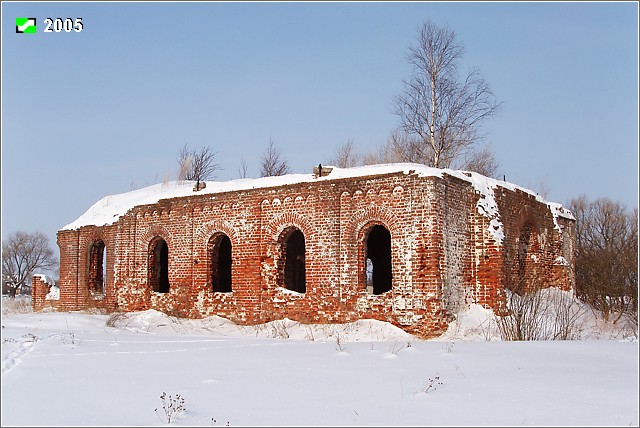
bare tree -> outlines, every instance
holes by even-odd
[[[248,164],[245,158],[243,157],[241,157],[239,170],[239,174],[240,178],[247,178],[248,172]]]
[[[425,163],[422,154],[421,141],[407,133],[396,129],[392,131],[387,140],[379,152],[379,156],[383,162],[398,162]]]
[[[585,195],[570,201],[570,207],[576,218],[576,246],[575,250],[576,256],[575,270],[577,295],[583,301],[602,312],[605,318],[616,321],[623,315],[629,315],[637,330],[638,288],[638,213],[637,208],[630,212],[621,204],[606,198],[600,198],[590,202]]]
[[[196,188],[199,188],[200,182],[210,178],[215,177],[214,172],[220,169],[219,164],[214,162],[217,154],[214,150],[209,147],[202,147],[199,151],[195,149],[190,149],[186,144],[179,150],[177,159],[179,167],[178,180],[184,180],[197,181]]]
[[[383,163],[388,163],[385,157],[385,153],[383,149],[374,149],[369,151],[362,154],[361,157],[361,165],[373,165]]]
[[[261,167],[260,171],[261,177],[278,176],[288,174],[290,171],[287,161],[282,159],[280,152],[276,147],[273,139],[270,139],[268,148],[261,158]]]
[[[541,178],[532,183],[529,183],[526,187],[533,190],[540,196],[545,199],[548,199],[551,189],[549,185],[544,178]]]
[[[41,232],[29,233],[21,232],[17,232],[8,236],[7,240],[2,243],[2,271],[3,293],[6,288],[10,296],[14,297],[17,290],[30,284],[31,276],[38,270],[48,271],[55,267],[58,262],[53,250],[49,247],[49,240],[47,236]]]
[[[456,40],[455,32],[446,28],[440,28],[429,22],[425,22],[419,30],[418,44],[409,48],[408,60],[413,67],[413,73],[409,80],[404,80],[404,91],[394,98],[395,112],[399,119],[399,131],[406,134],[405,142],[410,159],[435,167],[452,167],[455,161],[465,157],[470,151],[483,137],[480,132],[480,125],[499,110],[501,103],[497,102],[489,86],[477,69],[471,70],[464,79],[458,79],[458,63],[464,53],[464,49]]]
[[[341,168],[348,168],[362,165],[361,164],[361,156],[354,147],[353,140],[348,140],[347,142],[337,147],[333,158],[328,163],[332,165]]]
[[[473,150],[464,163],[461,168],[468,171],[473,171],[488,177],[497,178],[500,165],[491,149],[487,146],[480,149]]]
[[[349,140],[348,142],[342,145],[337,148],[334,157],[329,161],[332,165],[345,168],[350,167],[379,164],[382,163],[405,162],[406,160],[396,153],[396,148],[387,142],[380,147],[360,152],[353,145],[353,140]]]

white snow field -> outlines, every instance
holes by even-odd
[[[638,336],[632,338],[594,323],[582,332],[583,340],[519,342],[500,341],[488,325],[490,311],[473,306],[438,340],[418,340],[389,324],[370,320],[340,325],[303,325],[288,319],[244,328],[217,316],[199,320],[177,319],[153,310],[113,316],[83,313],[40,313],[12,309],[19,301],[3,301],[2,332],[2,425],[124,426],[154,426],[168,424],[187,426],[430,426],[491,425],[638,426]],[[176,399],[183,399],[182,411]],[[162,393],[167,407],[164,411]]]

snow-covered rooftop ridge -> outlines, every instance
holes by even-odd
[[[432,168],[421,164],[405,163],[391,163],[349,168],[341,168],[330,166],[323,166],[323,168],[333,168],[329,175],[318,177],[313,174],[290,174],[282,176],[251,179],[247,178],[221,182],[207,180],[205,189],[193,192],[195,181],[176,181],[157,184],[124,193],[106,196],[99,200],[75,221],[63,227],[62,230],[72,230],[89,225],[100,226],[113,224],[128,211],[136,206],[152,204],[164,199],[206,194],[213,194],[252,189],[284,186],[299,183],[334,180],[396,173],[413,174],[424,177],[431,176],[441,177],[445,174],[457,177],[471,183],[476,191],[484,195],[489,206],[485,207],[488,215],[492,215],[492,210],[496,209],[492,190],[498,186],[513,190],[518,189],[535,196],[538,201],[548,203],[532,191],[510,183],[486,177],[476,173],[447,169]],[[560,204],[553,204],[552,212],[556,215],[573,218],[570,212],[566,211]]]

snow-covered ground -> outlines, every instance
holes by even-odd
[[[475,306],[460,315],[459,320],[438,340],[421,341],[386,323],[368,320],[342,325],[302,325],[287,319],[248,328],[218,317],[195,320],[177,319],[152,310],[114,316],[83,313],[32,313],[17,301],[3,301],[2,328],[2,425],[32,425],[99,426],[112,425],[163,425],[171,417],[174,425],[220,426],[417,425],[584,425],[638,425],[638,338],[625,338],[627,332],[594,321],[581,327],[584,340],[564,341],[510,342],[499,341],[488,311]],[[184,411],[163,410],[162,393],[166,407],[182,398]]]

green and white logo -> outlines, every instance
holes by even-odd
[[[36,18],[16,18],[16,33],[36,33]]]

